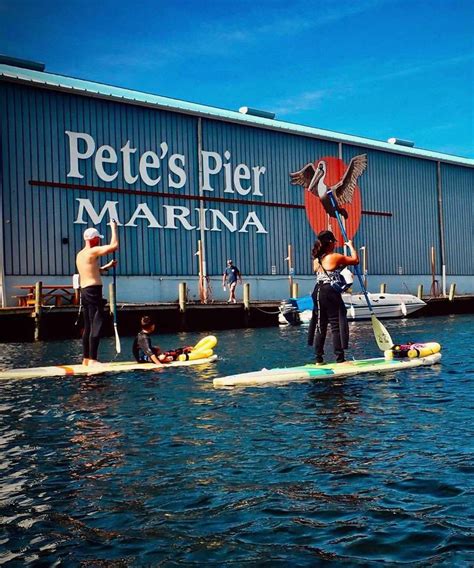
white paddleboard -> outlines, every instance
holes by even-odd
[[[386,373],[404,370],[421,366],[430,366],[441,361],[441,352],[423,357],[386,360],[385,358],[379,358],[348,362],[340,364],[332,364],[322,365],[310,364],[298,367],[269,369],[217,378],[213,380],[214,387],[228,387],[273,384],[284,384],[319,379],[330,379],[340,377],[347,377],[364,373]]]
[[[81,364],[77,365],[64,365],[29,368],[25,368],[6,370],[0,371],[0,380],[10,379],[31,379],[35,378],[101,374],[109,372],[125,372],[137,370],[163,370],[172,367],[192,366],[204,364],[212,362],[217,359],[217,354],[212,356],[200,359],[181,361],[174,361],[170,363],[159,365],[152,363],[122,362],[118,362],[102,363],[98,365],[85,366]]]

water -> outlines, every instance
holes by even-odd
[[[395,340],[438,340],[444,345],[442,365],[381,376],[361,376],[339,380],[234,390],[214,390],[211,378],[271,366],[300,364],[311,356],[302,328],[220,331],[218,351],[222,359],[205,367],[170,369],[159,372],[0,383],[0,464],[2,476],[0,498],[0,563],[9,565],[80,566],[290,566],[347,565],[471,566],[474,562],[473,357],[473,315],[388,322],[387,326]],[[32,366],[73,360],[81,348],[78,341],[0,346],[2,366]],[[369,322],[351,326],[355,357],[378,356]],[[164,348],[193,342],[204,334],[156,337]],[[102,358],[113,357],[113,339],[101,344]],[[123,340],[125,353],[131,346],[131,339]]]

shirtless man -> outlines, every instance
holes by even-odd
[[[100,241],[103,237],[96,228],[85,229],[83,237],[85,242],[84,248],[77,254],[76,263],[80,278],[81,294],[81,300],[84,318],[83,347],[83,365],[98,364],[97,357],[101,329],[103,322],[103,311],[102,288],[101,271],[106,271],[117,264],[117,260],[113,260],[100,267],[99,263],[99,257],[109,254],[117,250],[119,246],[116,221],[112,220],[110,224],[111,228],[111,239],[109,244],[100,246]]]

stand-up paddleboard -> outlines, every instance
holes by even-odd
[[[347,362],[340,364],[330,364],[322,365],[310,364],[298,367],[269,369],[213,379],[213,387],[229,387],[274,384],[284,384],[319,379],[328,379],[340,377],[348,377],[364,373],[386,373],[399,371],[421,366],[431,366],[440,361],[442,353],[438,352],[427,356],[412,358],[404,358],[388,360],[384,358],[378,358]]]
[[[42,367],[13,369],[0,371],[0,380],[5,379],[31,379],[35,378],[69,376],[84,375],[94,375],[111,372],[125,372],[137,370],[143,371],[150,370],[162,370],[171,367],[176,367],[200,365],[212,362],[217,359],[217,355],[213,353],[213,348],[217,343],[215,336],[208,336],[199,341],[191,352],[185,355],[180,355],[180,360],[173,361],[169,363],[158,365],[151,363],[137,363],[137,361],[101,363],[97,365],[86,366],[81,364],[77,365],[62,365]]]

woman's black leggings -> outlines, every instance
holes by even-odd
[[[95,285],[86,287],[81,289],[81,298],[84,320],[84,327],[82,339],[83,347],[83,358],[88,359],[97,360],[98,350],[104,318],[103,312],[102,285]]]
[[[327,333],[328,323],[331,327],[334,351],[338,362],[344,361],[344,350],[348,348],[349,330],[347,319],[347,310],[344,304],[341,294],[337,292],[328,284],[317,285],[313,293],[314,308],[312,325],[314,326],[314,345],[317,358],[322,358],[324,354],[324,346]]]

